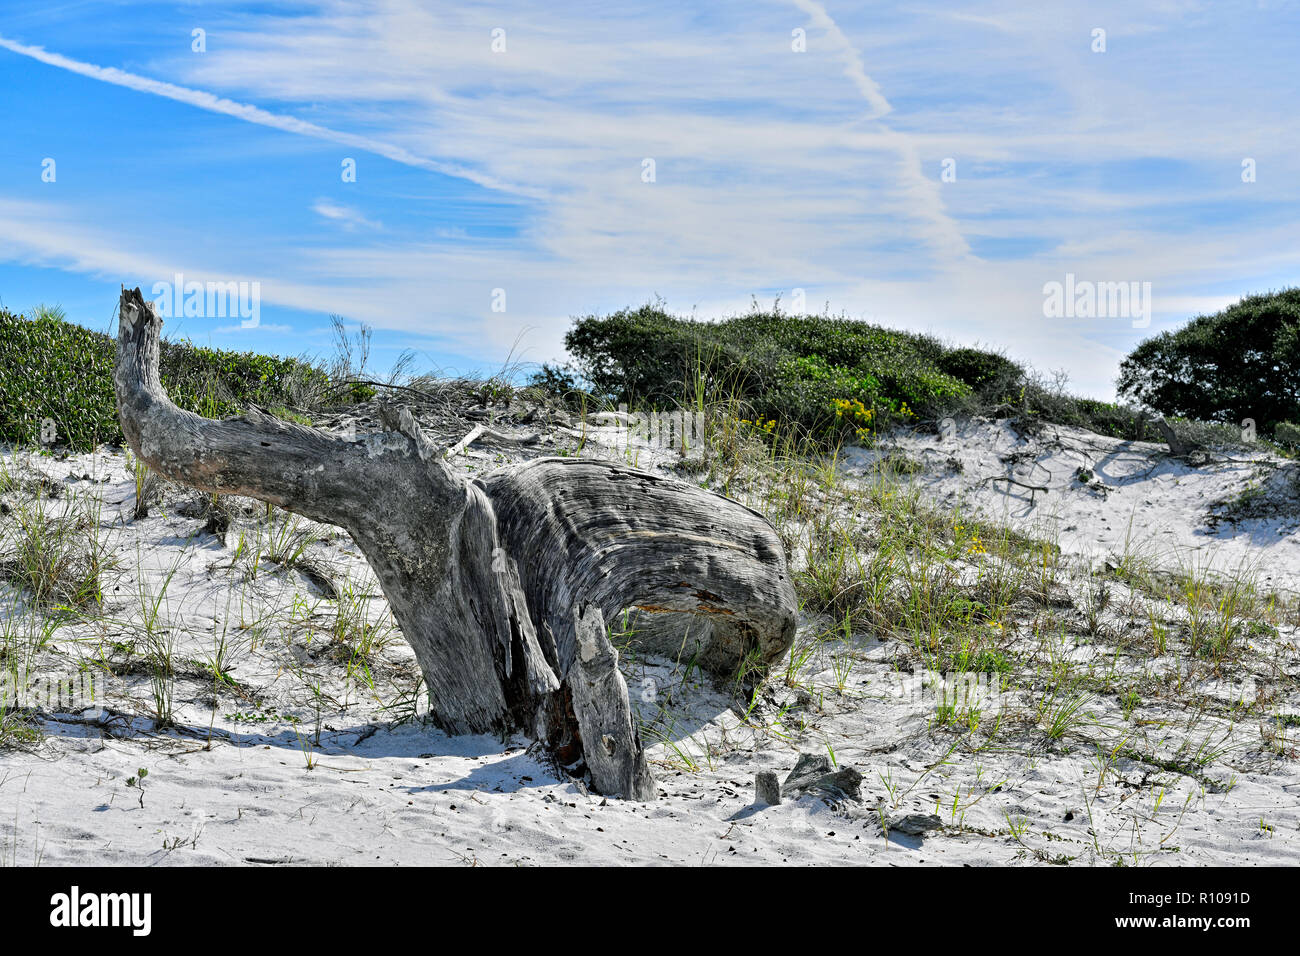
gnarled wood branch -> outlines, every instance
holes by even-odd
[[[714,622],[698,660],[719,675],[770,663],[791,645],[796,619],[793,590],[780,541],[764,518],[736,503],[696,487],[619,466],[571,459],[539,459],[467,482],[456,476],[420,430],[409,411],[388,406],[380,412],[387,430],[351,442],[258,413],[219,423],[177,409],[160,383],[158,350],[161,321],[138,290],[122,290],[115,385],[123,431],[136,454],[160,474],[207,491],[247,495],[347,530],[374,569],[403,634],[414,650],[424,675],[434,723],[450,733],[523,733],[542,740],[564,766],[584,765],[596,791],[644,800],[654,798],[653,784],[605,622],[628,607],[701,616]]]

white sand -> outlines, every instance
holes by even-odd
[[[160,626],[175,638],[177,730],[158,731],[150,719],[150,683],[143,672],[122,678],[93,709],[42,719],[43,741],[29,750],[0,751],[0,860],[20,864],[292,864],[743,863],[1004,864],[1008,863],[1277,864],[1300,862],[1300,781],[1296,725],[1270,746],[1256,717],[1234,722],[1226,708],[1195,716],[1173,700],[1147,702],[1139,722],[1124,721],[1114,695],[1089,701],[1089,731],[1053,744],[1032,727],[1016,725],[982,751],[932,723],[932,700],[902,693],[898,642],[823,643],[798,674],[799,691],[776,677],[747,721],[724,696],[666,660],[624,660],[629,687],[645,721],[661,798],[649,805],[606,801],[553,774],[529,754],[526,741],[447,737],[414,720],[393,724],[419,673],[400,638],[375,659],[370,682],[324,652],[332,607],[302,574],[263,563],[255,580],[231,562],[238,532],[224,549],[176,509],[196,495],[173,489],[151,517],[134,523],[126,517],[133,491],[123,455],[105,452],[60,460],[17,453],[51,477],[92,476],[67,487],[104,496],[102,524],[121,563],[107,587],[106,623],[59,626],[31,663],[34,673],[62,676],[141,629],[140,581],[156,596],[174,568],[160,606]],[[936,499],[964,496],[971,506],[1033,527],[1054,524],[1066,552],[1094,561],[1149,541],[1165,562],[1257,563],[1270,586],[1300,588],[1300,550],[1288,518],[1263,519],[1213,536],[1203,528],[1208,506],[1251,481],[1251,464],[1199,469],[1154,461],[1159,451],[1060,428],[1061,447],[1021,443],[1004,425],[971,427],[950,447],[932,438],[899,438],[897,446],[931,467],[916,478]],[[828,753],[863,772],[862,803],[833,807],[810,795],[774,808],[753,806],[753,777],[760,768],[788,773],[799,751]],[[359,590],[378,595],[374,579],[346,536],[319,527],[332,537],[310,546],[310,557]],[[1033,507],[980,481],[1008,471],[1002,456],[1029,451],[1022,480],[1051,488]],[[1277,714],[1297,711],[1295,628],[1289,627],[1268,650],[1282,677]],[[1103,776],[1096,741],[1174,760],[1206,755],[1192,774],[1120,757]],[[233,673],[242,689],[219,688],[201,668],[223,628],[233,644]],[[1067,641],[1060,652],[1136,674],[1143,664],[1085,642]],[[879,821],[936,812],[943,826],[922,837],[882,832]],[[10,590],[0,607],[16,634],[29,635],[42,621]],[[1112,489],[1105,496],[1071,482],[1082,463]],[[504,456],[473,449],[462,462],[482,472]],[[855,452],[845,462],[849,474],[865,473],[879,453]],[[643,448],[638,465],[657,468],[667,457]],[[808,620],[800,637],[824,631],[830,622]],[[141,791],[126,783],[142,767],[149,770]],[[383,622],[386,605],[376,596],[368,613]],[[961,474],[946,470],[949,456],[962,462]]]

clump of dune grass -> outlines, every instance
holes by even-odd
[[[275,563],[284,568],[296,568],[306,563],[306,552],[319,539],[319,535],[308,526],[305,520],[295,515],[284,514],[279,521],[272,521],[268,531],[265,548],[262,553],[262,558]]]
[[[128,455],[129,467],[133,480],[134,500],[132,511],[132,520],[141,520],[149,516],[151,507],[160,499],[163,483],[162,478],[144,462],[134,455]]]
[[[0,750],[26,747],[40,740],[40,729],[21,705],[23,690],[27,683],[33,657],[43,640],[33,634],[29,626],[27,635],[22,632],[16,615],[8,614],[0,619]]]
[[[0,699],[0,751],[30,748],[41,741],[42,735],[39,727],[27,712]]]
[[[22,497],[10,509],[7,522],[0,526],[0,576],[21,588],[39,605],[48,608],[78,609],[101,603],[103,594],[102,576],[114,563],[101,531],[101,502],[97,499],[70,499],[56,504],[40,495]]]
[[[349,666],[370,665],[376,656],[392,643],[396,636],[396,628],[390,617],[378,620],[372,619],[370,612],[371,597],[347,581],[338,590],[335,612],[328,624],[324,635],[329,642],[330,653],[336,660]]]

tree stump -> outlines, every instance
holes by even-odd
[[[239,418],[215,422],[179,409],[166,396],[159,378],[160,319],[137,287],[121,293],[115,387],[123,432],[136,455],[156,472],[203,491],[250,496],[347,531],[373,568],[404,637],[415,651],[429,695],[432,722],[450,734],[522,732],[543,743],[557,762],[574,773],[587,773],[596,792],[639,800],[653,800],[655,789],[605,623],[626,609],[701,616],[713,623],[699,664],[718,676],[754,675],[786,652],[794,637],[797,605],[781,541],[767,520],[739,503],[697,487],[618,465],[577,459],[540,458],[468,481],[455,475],[405,407],[385,406],[380,413],[386,430],[349,440],[253,411]]]

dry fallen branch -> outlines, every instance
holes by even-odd
[[[1006,482],[1009,486],[1014,485],[1025,489],[1031,491],[1031,507],[1034,503],[1037,492],[1047,493],[1050,491],[1049,487],[1041,485],[1033,485],[1025,483],[1006,475],[997,475],[984,478],[981,483],[992,483],[1000,481]]]
[[[459,454],[476,442],[481,442],[498,445],[525,446],[535,445],[541,441],[541,433],[532,433],[521,436],[511,436],[487,428],[481,424],[476,426],[463,438],[444,452],[445,457],[452,458]]]

